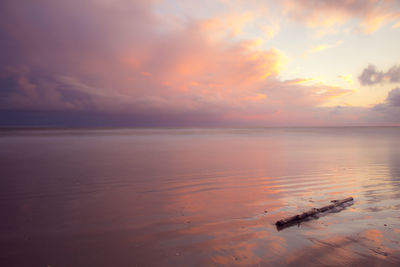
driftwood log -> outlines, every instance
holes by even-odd
[[[324,212],[334,208],[343,204],[354,200],[353,197],[349,197],[341,200],[331,200],[332,204],[319,208],[314,208],[310,210],[297,215],[280,220],[275,223],[275,224],[278,228],[283,227],[287,225],[291,225],[295,223],[299,222],[311,216],[315,215],[320,212]]]

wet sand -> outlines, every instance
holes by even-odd
[[[0,266],[349,266],[400,266],[400,128],[371,128],[278,128],[256,129],[130,129],[108,130],[0,130]],[[278,220],[310,209],[327,205],[330,200],[350,197],[354,197],[354,204],[344,208],[278,231],[274,224]]]

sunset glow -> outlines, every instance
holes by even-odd
[[[400,2],[393,0],[358,0],[244,1],[240,0],[194,1],[154,0],[150,1],[124,0],[53,1],[49,0],[27,1],[4,0],[0,5],[0,126],[9,126],[187,126],[335,126],[400,125],[400,56],[398,49],[400,42]]]

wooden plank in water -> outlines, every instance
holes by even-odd
[[[319,208],[314,208],[310,210],[294,216],[282,219],[276,222],[275,225],[278,227],[282,227],[286,225],[301,221],[320,212],[324,212],[328,210],[332,209],[343,204],[354,200],[353,197],[349,197],[341,200],[331,200],[332,204]]]

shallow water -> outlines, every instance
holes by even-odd
[[[253,129],[127,129],[105,130],[0,130],[0,139],[0,266],[276,266],[336,266],[340,265],[369,266],[400,266],[400,128],[259,128]],[[345,208],[279,231],[274,226],[275,221],[312,208],[329,204],[330,200],[348,197],[354,196],[354,204]]]

